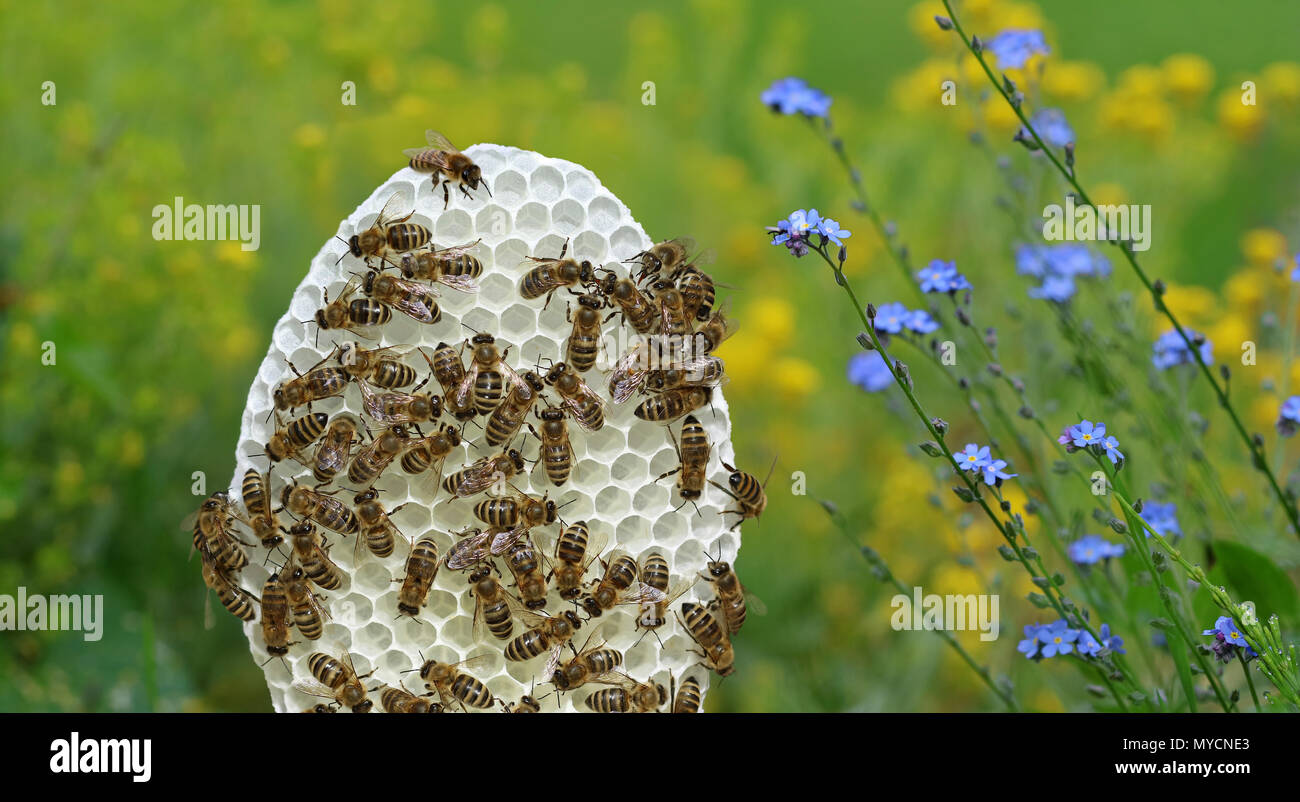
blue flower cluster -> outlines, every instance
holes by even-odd
[[[832,102],[832,98],[820,90],[810,87],[804,80],[794,77],[788,77],[776,81],[760,95],[761,102],[776,112],[786,115],[799,114],[809,117],[827,118]]]
[[[1153,364],[1162,371],[1181,364],[1195,364],[1195,358],[1175,328],[1162,333],[1153,346]],[[1209,340],[1191,329],[1184,329],[1189,337],[1194,343],[1200,336],[1201,342],[1198,349],[1202,361],[1207,365],[1213,364],[1212,345]]]
[[[1217,657],[1224,662],[1230,662],[1236,655],[1238,649],[1244,649],[1247,658],[1257,657],[1257,653],[1247,641],[1231,617],[1227,616],[1220,616],[1216,621],[1214,628],[1203,631],[1202,635],[1212,635],[1216,638],[1212,648]]]
[[[1300,396],[1290,396],[1281,406],[1279,410],[1279,417],[1276,423],[1276,428],[1281,436],[1288,437],[1294,435],[1300,425]]]
[[[1008,464],[1005,460],[991,458],[990,447],[971,443],[966,445],[965,449],[953,454],[961,470],[981,473],[986,485],[1001,487],[1002,481],[1019,475],[1004,472]]]
[[[850,238],[853,233],[840,227],[838,222],[830,218],[822,218],[816,209],[796,210],[774,227],[768,227],[768,232],[773,235],[772,245],[784,244],[796,258],[807,254],[810,244],[810,239],[815,233],[819,238],[819,246],[829,242],[842,247],[842,240]]]
[[[1033,55],[1051,53],[1040,30],[1028,30],[1010,29],[1001,32],[984,43],[984,48],[995,55],[999,69],[1023,68]]]
[[[1100,641],[1085,629],[1070,629],[1066,620],[1060,619],[1048,625],[1031,624],[1024,627],[1025,638],[1019,642],[1017,650],[1027,658],[1036,660],[1069,654],[1077,650],[1082,656],[1096,657],[1109,652],[1125,654],[1122,637],[1112,634],[1108,625],[1103,623],[1099,631]]]
[[[877,310],[874,325],[877,333],[900,334],[906,331],[922,335],[931,333],[939,328],[938,322],[925,310],[909,310],[901,303],[895,302],[881,305]]]
[[[1125,553],[1126,547],[1122,544],[1113,544],[1098,535],[1087,535],[1069,544],[1067,549],[1070,559],[1079,565],[1092,565],[1107,559],[1120,557]]]
[[[1111,274],[1111,265],[1108,259],[1084,245],[1076,243],[1061,243],[1053,245],[1038,245],[1018,244],[1015,249],[1015,258],[1017,273],[1041,279],[1041,285],[1028,290],[1030,297],[1063,304],[1072,298],[1076,290],[1075,279],[1079,277],[1105,278]]]
[[[1144,522],[1163,537],[1179,537],[1183,534],[1177,518],[1176,506],[1173,502],[1165,503],[1146,501],[1140,514],[1140,516]],[[1148,539],[1151,534],[1147,533]]]
[[[1106,434],[1106,425],[1101,422],[1094,423],[1085,419],[1079,423],[1066,427],[1058,439],[1068,453],[1084,449],[1092,449],[1093,453],[1108,457],[1113,465],[1121,467],[1126,455],[1119,449],[1119,442],[1115,437]]]
[[[894,384],[894,378],[888,366],[879,352],[873,350],[859,352],[850,358],[847,371],[848,379],[851,383],[868,392],[879,392]]]
[[[917,272],[916,277],[920,285],[921,290],[926,293],[954,293],[958,291],[971,289],[971,285],[966,277],[957,272],[955,262],[936,259],[930,262],[926,267]]]
[[[1290,279],[1293,281],[1300,281],[1300,254],[1297,254],[1295,258],[1295,267],[1290,274]]]

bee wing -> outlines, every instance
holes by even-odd
[[[398,280],[411,285],[409,292],[404,292],[389,302],[399,311],[422,323],[431,324],[438,318],[433,311],[438,307],[433,298],[434,294],[430,289],[414,283]]]
[[[440,283],[457,290],[464,292],[475,293],[479,292],[479,285],[477,279],[464,275],[449,275],[444,273],[436,280]]]
[[[397,212],[402,209],[413,205],[408,195],[401,191],[397,191],[386,201],[373,225],[380,226],[395,220],[405,219],[411,215],[402,215]]]
[[[561,659],[563,644],[558,644],[551,649],[542,673],[542,683],[549,682],[559,667]]]
[[[443,259],[452,260],[469,252],[482,242],[481,238],[473,242],[441,249],[435,247],[431,248],[431,252]]]
[[[454,570],[461,570],[471,566],[487,558],[489,554],[487,547],[491,537],[490,533],[478,533],[462,539],[453,545],[448,551],[447,560],[447,566]]]
[[[742,589],[747,610],[757,615],[766,615],[768,610],[767,606],[762,601],[759,597],[753,594],[746,588],[742,585]]]
[[[624,403],[638,390],[643,386],[648,372],[648,355],[644,344],[639,344],[628,350],[616,363],[609,380],[609,386],[611,397],[616,404]]]
[[[575,394],[572,398],[563,396],[562,401],[565,406],[570,412],[574,420],[584,429],[588,431],[596,430],[588,423],[582,407],[582,398]],[[603,407],[604,403],[599,397],[592,394],[597,404]],[[582,386],[589,393],[592,391],[583,382]]]
[[[590,533],[586,550],[582,564],[584,571],[595,561],[608,543],[609,536],[607,531],[602,530]]]
[[[451,394],[449,405],[455,408],[463,408],[470,403],[474,387],[480,368],[477,360],[471,360],[470,366],[466,369],[464,378]]]
[[[315,463],[318,468],[336,473],[343,469],[346,465],[351,451],[350,440],[348,444],[338,444],[322,441],[317,448]]]
[[[513,529],[498,533],[493,537],[490,549],[491,554],[498,556],[505,554],[507,552],[528,533],[528,529],[522,522]]]
[[[361,389],[364,411],[375,421],[381,423],[391,423],[400,422],[400,416],[390,415],[384,411],[383,395],[403,395],[398,393],[379,394],[374,391],[365,380],[357,380]]]
[[[204,630],[212,630],[215,626],[215,616],[211,601],[212,601],[213,592],[210,588],[205,594],[204,617]]]
[[[293,689],[301,693],[333,700],[336,696],[335,692],[331,689],[317,681],[304,679],[296,681],[292,684]]]
[[[715,263],[717,255],[716,250],[712,248],[708,248],[698,253],[694,258],[689,260],[688,264],[697,268]],[[692,246],[688,251],[695,249]]]
[[[444,168],[447,163],[445,153],[425,155],[425,158],[431,159],[435,169],[440,170]],[[402,152],[408,159],[428,153],[429,147],[405,148]]]
[[[497,366],[503,375],[503,398],[509,395],[513,390],[514,385],[519,384],[523,384],[525,380],[517,371],[507,365],[504,360],[499,360]]]
[[[441,133],[430,129],[426,131],[426,141],[430,147],[445,151],[451,153],[457,153],[461,152]]]

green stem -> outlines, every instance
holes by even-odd
[[[1252,676],[1243,651],[1238,650],[1237,655],[1245,677],[1255,706],[1256,712],[1262,712],[1262,708],[1256,691]]]

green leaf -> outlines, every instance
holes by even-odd
[[[1232,588],[1235,601],[1253,601],[1262,619],[1274,612],[1293,625],[1300,616],[1300,596],[1288,575],[1266,556],[1244,545],[1229,541],[1215,541],[1213,547],[1218,558],[1218,563]]]

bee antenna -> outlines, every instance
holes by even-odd
[[[761,487],[765,489],[766,485],[770,480],[777,462],[778,457],[774,457],[768,473]]]
[[[490,198],[493,197],[489,187],[486,181],[481,179],[480,182],[485,190],[488,194]]]
[[[476,334],[482,333],[477,330],[462,322],[461,325],[465,328]]]

